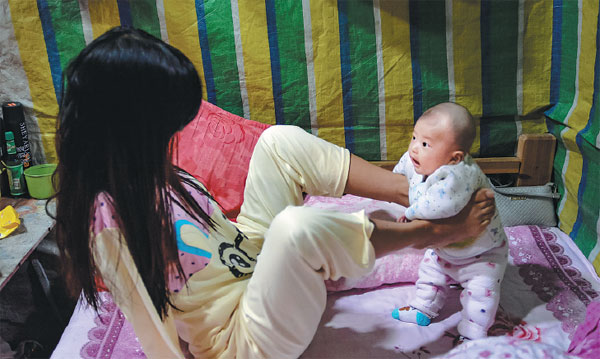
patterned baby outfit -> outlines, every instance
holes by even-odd
[[[460,298],[462,306],[462,319],[457,328],[461,335],[473,339],[487,336],[487,331],[494,321],[500,295],[500,285],[506,267],[508,251],[507,241],[497,210],[489,226],[479,237],[441,248],[427,250],[419,268],[419,278],[416,284],[416,298],[409,304],[432,318],[438,315],[446,297],[449,279],[461,284],[463,288]],[[435,219],[451,217],[459,213],[469,201],[473,193],[480,188],[489,187],[489,183],[485,175],[469,155],[458,164],[442,166],[426,178],[416,172],[407,151],[392,171],[405,175],[410,183],[409,200],[410,204],[405,213],[406,219]]]

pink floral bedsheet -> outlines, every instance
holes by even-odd
[[[490,337],[456,346],[458,335],[455,327],[459,320],[460,307],[457,290],[450,294],[445,307],[438,318],[428,328],[395,321],[390,314],[393,308],[407,302],[414,293],[415,266],[422,251],[409,250],[379,259],[373,272],[364,278],[326,283],[330,292],[326,310],[314,340],[303,355],[302,359],[331,358],[522,358],[542,357],[554,359],[568,358],[584,352],[583,348],[600,348],[592,335],[585,336],[585,329],[595,324],[585,323],[586,309],[592,302],[600,301],[600,281],[591,265],[567,236],[558,229],[533,226],[505,227],[509,242],[509,263],[503,283],[501,300],[495,323],[489,331]],[[79,305],[51,358],[113,359],[145,357],[131,326],[107,294],[103,294],[104,302],[98,315],[84,305]],[[363,209],[375,216],[396,218],[402,214],[403,208],[392,204],[345,195],[342,199],[308,198],[307,205],[350,212]],[[572,338],[579,325],[577,340],[582,336],[581,343],[572,343]]]

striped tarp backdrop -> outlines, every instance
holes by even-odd
[[[298,125],[369,160],[397,160],[408,146],[413,122],[430,106],[447,100],[465,105],[478,119],[477,139],[471,151],[477,156],[513,156],[519,134],[551,131],[559,140],[553,175],[562,195],[558,207],[561,229],[570,235],[600,273],[599,213],[600,209],[599,168],[600,127],[599,92],[599,0],[221,0],[0,0],[0,101],[20,101],[25,105],[35,162],[55,162],[54,136],[63,72],[70,60],[88,43],[112,27],[120,25],[138,27],[180,49],[191,59],[201,74],[207,100],[228,111],[264,123]]]

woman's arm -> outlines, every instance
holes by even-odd
[[[406,207],[409,205],[408,194],[409,185],[405,176],[385,169],[375,165],[355,155],[351,155],[349,174],[344,193],[347,193],[363,197],[379,200],[398,203]]]

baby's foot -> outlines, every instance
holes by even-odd
[[[428,326],[431,322],[431,318],[425,314],[415,308],[410,306],[405,306],[407,307],[397,308],[393,310],[392,315],[393,318],[404,322],[414,323],[420,326]]]

